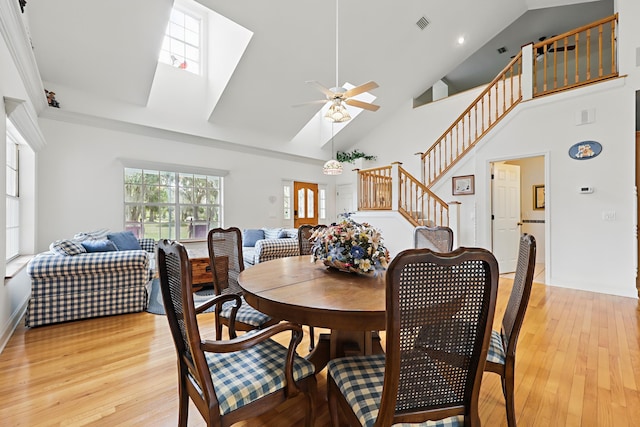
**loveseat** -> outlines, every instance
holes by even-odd
[[[255,264],[279,258],[299,255],[299,249],[297,237],[298,230],[294,228],[263,228],[259,229],[247,229],[243,230],[243,256],[245,268]]]
[[[139,244],[132,249],[119,248],[107,237],[110,233],[94,238],[88,233],[81,233],[73,239],[57,241],[51,244],[49,251],[36,255],[27,266],[27,273],[31,279],[31,293],[25,319],[26,326],[31,327],[95,317],[143,311],[147,308],[150,282],[153,276],[155,243],[153,239],[137,239],[131,235]]]

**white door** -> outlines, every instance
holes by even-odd
[[[336,191],[336,215],[342,214],[348,212],[355,212],[354,205],[353,184],[343,184],[337,186]]]
[[[498,261],[500,273],[514,272],[517,264],[521,222],[520,201],[520,166],[501,163],[493,163],[492,194],[492,216],[493,252]]]

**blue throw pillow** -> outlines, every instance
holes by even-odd
[[[107,235],[108,240],[112,241],[115,245],[119,251],[134,250],[142,250],[137,238],[131,231],[122,231],[124,232],[112,233]]]
[[[248,247],[254,247],[256,242],[265,238],[265,232],[261,229],[245,229],[243,232],[243,246]]]
[[[88,240],[81,242],[82,245],[88,253],[100,252],[117,251],[118,249],[114,243],[110,240]]]
[[[289,235],[287,231],[283,229],[278,233],[277,238],[281,239],[282,238],[289,238]]]

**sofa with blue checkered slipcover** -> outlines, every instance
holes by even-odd
[[[31,279],[31,294],[26,312],[25,323],[27,327],[36,327],[53,323],[134,312],[144,311],[147,307],[150,282],[153,277],[155,241],[151,239],[136,239],[138,244],[134,249],[119,249],[105,238],[82,241],[76,238],[69,240],[62,240],[52,243],[50,251],[37,254],[27,266],[27,273]]]
[[[259,263],[279,258],[299,255],[299,247],[297,237],[298,230],[294,228],[264,228],[260,229],[247,229],[243,230],[243,246],[242,250],[244,263],[246,267]]]

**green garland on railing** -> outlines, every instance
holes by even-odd
[[[355,160],[359,158],[363,158],[366,160],[376,160],[376,156],[371,155],[367,155],[364,153],[356,149],[350,152],[344,152],[338,151],[336,154],[337,159],[339,162],[354,163]]]

